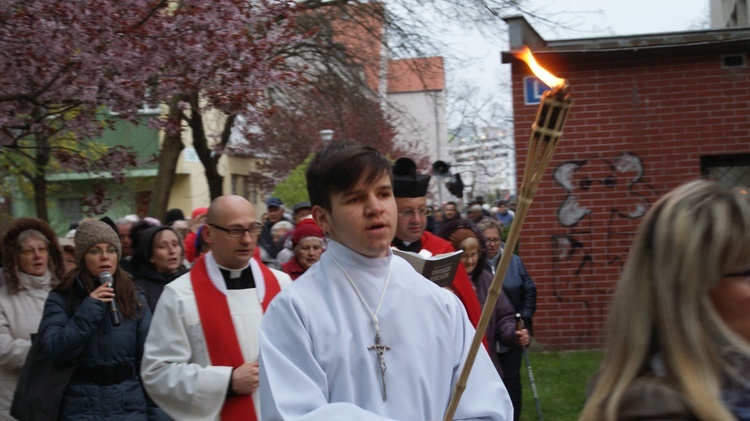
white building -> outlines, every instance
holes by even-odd
[[[464,198],[469,199],[479,196],[483,196],[487,202],[496,199],[503,199],[516,195],[515,149],[512,132],[497,128],[484,128],[477,133],[469,132],[461,133],[449,142],[448,150],[451,157],[451,174],[460,173],[462,180],[465,185]]]
[[[717,29],[724,28],[733,28],[750,26],[750,17],[748,14],[748,0],[710,0],[710,16],[711,28]]]

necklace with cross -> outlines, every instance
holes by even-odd
[[[392,266],[389,264],[388,270],[376,309],[373,312],[354,282],[349,275],[332,255],[332,253],[329,253],[330,258],[339,268],[343,273],[357,294],[360,300],[370,314],[372,319],[373,325],[375,332],[375,344],[368,347],[367,350],[374,350],[377,354],[379,360],[380,366],[382,386],[382,397],[384,402],[386,399],[386,388],[385,373],[387,368],[384,355],[385,351],[391,349],[390,347],[381,343],[379,324],[377,314],[381,306],[387,288]]]
[[[385,344],[381,344],[379,332],[376,332],[375,340],[375,344],[368,347],[367,350],[373,350],[377,353],[380,362],[380,366],[382,385],[382,397],[385,402],[387,395],[387,391],[385,378],[385,374],[387,367],[384,356],[385,351],[392,349]]]

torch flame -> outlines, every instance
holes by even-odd
[[[524,46],[521,51],[513,54],[518,58],[526,62],[535,75],[540,79],[548,86],[553,89],[564,86],[566,83],[565,79],[558,78],[545,69],[537,63],[530,50],[527,46]]]

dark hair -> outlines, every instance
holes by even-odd
[[[148,229],[154,227],[146,221],[141,220],[131,225],[130,237],[131,241],[131,253],[135,253],[135,251],[140,247],[141,233]]]
[[[136,296],[135,287],[128,273],[118,264],[117,268],[113,274],[115,295],[118,307],[124,317],[134,320],[142,316],[142,308]],[[93,281],[93,277],[84,261],[81,265],[67,273],[61,282],[52,290],[63,296],[69,303],[74,295],[74,285],[79,278],[87,295],[100,286]]]
[[[477,279],[481,273],[486,267],[487,257],[486,253],[487,253],[486,243],[482,234],[477,227],[477,226],[467,219],[455,219],[446,222],[441,226],[437,233],[438,236],[447,240],[450,241],[449,236],[455,231],[462,228],[472,230],[476,236],[479,243],[480,250],[477,264],[474,270],[469,275],[473,282]]]
[[[386,174],[393,181],[391,162],[375,148],[350,142],[335,141],[325,146],[320,152],[315,155],[306,172],[306,179],[309,198],[312,206],[319,206],[331,212],[331,196],[336,193],[344,192],[350,190],[361,181],[369,184]]]

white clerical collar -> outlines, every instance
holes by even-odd
[[[226,270],[229,274],[229,278],[232,279],[240,278],[243,271],[249,267],[250,265],[250,261],[248,261],[246,265],[242,268],[238,269],[233,269],[227,268],[222,266],[217,263],[217,266],[221,269]]]
[[[406,248],[407,247],[410,246],[410,245],[415,242],[412,242],[402,241],[402,242]]]
[[[327,253],[332,252],[336,260],[344,267],[346,271],[352,271],[349,273],[354,273],[354,271],[365,271],[376,276],[384,275],[389,266],[392,255],[389,247],[389,255],[381,258],[372,258],[364,256],[333,240],[330,240],[325,253],[320,257],[322,258]]]

